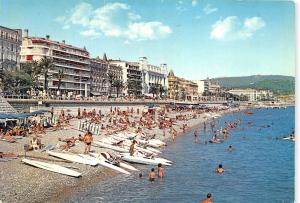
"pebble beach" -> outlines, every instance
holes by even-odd
[[[73,163],[49,156],[46,152],[30,151],[25,154],[27,158],[61,165],[73,169],[82,173],[82,177],[78,178],[71,177],[47,171],[27,165],[20,161],[25,156],[24,145],[29,143],[33,135],[28,136],[20,139],[15,143],[9,143],[4,141],[0,141],[0,151],[7,153],[13,153],[18,155],[17,159],[5,162],[0,162],[0,200],[3,202],[60,202],[78,191],[82,191],[90,187],[94,184],[113,176],[123,175],[101,166],[92,167],[91,166]],[[55,146],[59,143],[58,139],[65,139],[73,136],[76,137],[84,132],[78,131],[79,119],[75,118],[70,120],[70,125],[61,130],[46,129],[46,134],[40,135],[43,145],[51,144]],[[201,126],[204,122],[211,118],[204,113],[197,113],[197,118],[185,120],[178,120],[172,127],[178,132],[177,136],[183,135],[182,128],[183,124],[187,124],[188,128],[185,132],[189,131]],[[172,137],[168,129],[163,134],[163,130],[156,127],[150,130],[143,127],[143,132],[147,134],[156,134],[155,138],[169,143],[173,142]],[[84,144],[79,142],[69,150],[69,153],[84,153]],[[222,114],[240,110],[244,107],[238,108],[231,108],[217,111],[217,114],[222,115]],[[169,117],[176,117],[176,115],[189,115],[193,112],[190,111],[186,112],[170,112]],[[109,151],[109,150],[92,146],[92,151],[96,152]],[[75,115],[78,107],[75,107],[68,110],[68,113]],[[110,110],[110,106],[100,108],[103,113],[108,113]],[[130,118],[132,123],[138,118],[134,113]],[[54,113],[58,115],[61,109],[56,108]],[[121,106],[120,109],[125,111],[128,107]],[[134,132],[135,129],[130,127],[127,131]],[[132,108],[143,108],[143,106],[135,106]],[[85,109],[89,112],[93,107]],[[97,140],[97,136],[94,136],[94,140]],[[108,135],[99,135],[103,137]],[[97,111],[100,109],[95,107]]]

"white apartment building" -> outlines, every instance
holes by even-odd
[[[246,96],[248,99],[248,101],[252,101],[267,100],[273,97],[273,93],[271,91],[267,90],[259,90],[247,88],[248,89],[233,89],[228,91],[229,93],[240,96]]]
[[[205,80],[194,80],[192,81],[198,85],[198,91],[197,91],[199,96],[201,96],[205,90]]]
[[[20,68],[20,46],[22,42],[22,30],[20,29],[13,29],[1,26],[0,27],[0,70],[15,70]]]
[[[79,48],[71,45],[65,44],[65,41],[59,42],[50,40],[50,36],[46,36],[46,38],[38,37],[28,37],[28,30],[25,30],[20,53],[21,59],[21,63],[29,62],[33,60],[38,61],[45,57],[52,59],[55,66],[54,69],[49,71],[48,90],[52,95],[56,95],[58,87],[59,80],[57,76],[59,70],[63,71],[64,75],[61,81],[61,94],[68,95],[76,95],[89,96],[90,92],[90,61],[89,52],[84,48]],[[40,77],[41,82],[43,82],[43,76]]]
[[[142,93],[142,72],[140,68],[139,63],[135,62],[131,62],[120,60],[109,60],[109,62],[111,65],[115,65],[121,67],[122,69],[122,78],[123,82],[125,85],[125,87],[122,92],[125,95],[130,95],[134,94],[141,95]]]
[[[142,72],[143,78],[142,76],[143,82],[143,94],[149,94],[150,86],[154,84],[159,84],[167,90],[168,85],[167,82],[168,82],[167,77],[167,64],[160,64],[160,66],[158,66],[152,65],[148,63],[147,57],[140,57],[139,60],[139,65]]]

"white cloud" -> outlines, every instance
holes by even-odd
[[[212,27],[212,32],[211,30],[210,38],[215,39],[221,39],[225,38],[226,35],[232,30],[233,26],[233,25],[237,19],[237,17],[235,16],[230,16],[224,19],[225,20],[220,20],[215,23]]]
[[[192,0],[192,6],[196,6],[197,4],[197,0]]]
[[[127,37],[132,40],[139,40],[156,39],[159,37],[157,36],[162,37],[167,36],[167,35],[172,33],[171,29],[167,26],[164,25],[160,22],[141,22],[137,23],[133,23],[129,25],[129,28],[127,32],[126,33]]]
[[[265,26],[265,22],[261,19],[263,18],[257,17],[253,17],[251,18],[246,18],[244,22],[244,27],[252,31],[255,31]]]
[[[100,36],[101,34],[101,33],[94,31],[96,30],[91,29],[89,30],[88,30],[80,32],[81,35],[87,37],[96,38]]]
[[[68,28],[72,25],[79,25],[87,29],[79,34],[89,37],[98,37],[101,33],[106,36],[111,37],[122,37],[130,40],[134,40],[138,41],[143,40],[150,40],[157,39],[165,37],[172,32],[171,28],[159,21],[141,22],[141,16],[135,13],[130,7],[130,6],[124,3],[114,3],[108,3],[101,7],[94,9],[90,4],[86,3],[81,3],[77,5],[69,11],[68,10],[65,16],[56,17],[56,21],[63,23],[65,28]]]
[[[218,8],[211,6],[213,5],[207,4],[206,5],[203,9],[204,13],[207,14],[207,15],[217,11],[218,9]]]
[[[236,16],[229,16],[222,20],[218,20],[213,26],[212,24],[212,30],[210,34],[210,38],[212,39],[219,40],[227,40],[244,39],[251,38],[255,32],[265,26],[265,23],[262,18],[258,17],[246,18],[243,22]]]

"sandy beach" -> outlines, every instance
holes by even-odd
[[[111,170],[100,166],[95,167],[73,163],[49,156],[45,153],[31,151],[27,152],[27,158],[54,163],[72,168],[82,173],[82,177],[78,178],[71,177],[51,172],[30,166],[22,163],[21,160],[24,156],[24,152],[23,145],[29,143],[33,135],[20,139],[15,143],[9,143],[4,141],[0,141],[0,151],[7,153],[13,153],[18,154],[18,158],[14,160],[5,162],[0,162],[0,199],[3,202],[60,202],[71,195],[77,192],[82,191],[92,186],[96,183],[112,176],[122,175]],[[79,120],[75,118],[70,120],[70,125],[62,130],[53,131],[52,129],[46,130],[46,134],[41,135],[42,144],[49,144],[56,145],[59,138],[63,139],[77,136],[83,132],[77,131]],[[185,120],[179,120],[172,126],[178,133],[177,137],[182,134],[201,126],[205,120],[211,119],[205,113],[197,114],[197,118]],[[147,134],[156,134],[156,138],[170,143],[172,142],[172,136],[168,130],[165,130],[165,136],[162,129],[156,127],[150,130],[143,127],[143,132]],[[84,144],[80,142],[70,149],[69,152],[74,153],[84,153]],[[170,112],[168,116],[176,117],[176,115],[191,115],[191,111],[186,112]],[[232,108],[216,112],[221,115],[227,113],[240,110],[237,108]],[[100,108],[104,114],[110,112],[110,106]],[[131,123],[138,119],[136,112],[130,116]],[[68,113],[76,115],[78,106],[70,109]],[[92,150],[96,152],[107,151],[107,149],[92,147]],[[181,132],[183,124],[187,124],[188,128],[185,132]],[[61,109],[55,108],[55,114],[59,114]],[[126,111],[127,107],[120,107],[120,110]],[[135,109],[138,108],[142,109],[142,106],[134,106]],[[134,132],[134,127],[127,130]],[[89,112],[93,107],[85,109]],[[94,140],[97,140],[97,136],[94,136]],[[95,107],[97,112],[100,109]]]

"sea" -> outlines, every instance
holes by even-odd
[[[71,197],[64,202],[147,202],[157,202],[170,203],[199,202],[206,197],[206,193],[211,193],[214,203],[290,203],[294,202],[295,150],[295,142],[281,139],[293,132],[295,125],[295,107],[289,107],[285,109],[252,109],[253,115],[247,115],[242,112],[229,113],[216,120],[216,125],[219,130],[227,122],[239,122],[237,128],[229,131],[229,139],[219,144],[204,144],[211,136],[210,132],[203,133],[203,128],[199,128],[199,143],[194,143],[193,131],[176,138],[176,143],[170,142],[163,150],[161,156],[175,162],[172,166],[164,167],[166,175],[163,180],[148,181],[148,175],[152,166],[142,165],[134,165],[141,170],[128,176],[119,175],[100,182],[88,189]],[[215,169],[221,163],[225,170],[224,174],[215,174]],[[229,144],[233,147],[232,153],[227,151]],[[144,177],[139,178],[140,171]]]

